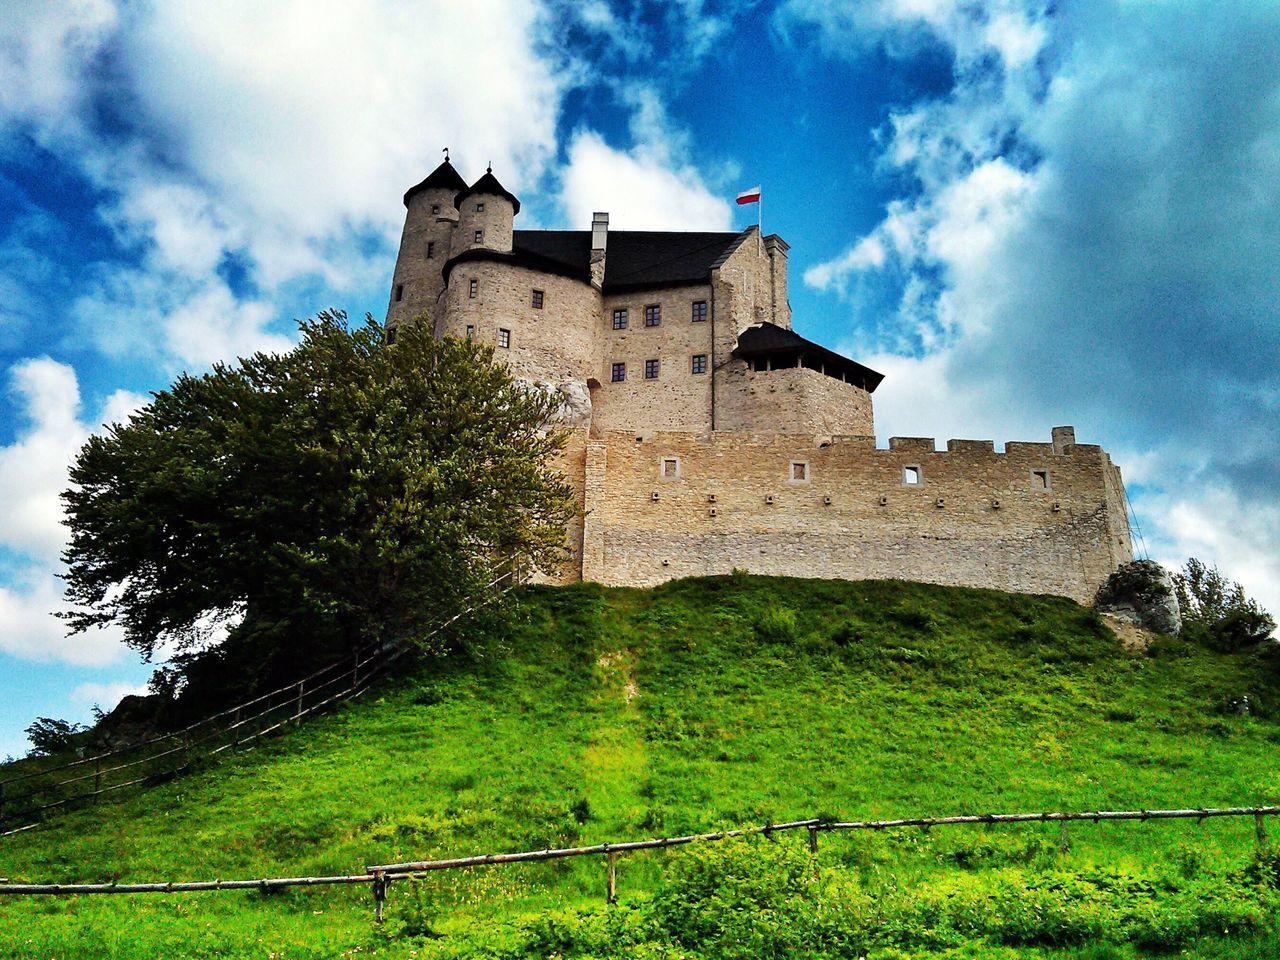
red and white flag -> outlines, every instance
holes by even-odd
[[[736,201],[738,205],[743,205],[753,203],[759,203],[761,196],[761,186],[757,185],[747,190],[739,193]]]

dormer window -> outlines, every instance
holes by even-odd
[[[476,213],[483,213],[485,209],[485,202],[477,202],[475,207]]]
[[[483,242],[483,229],[477,229],[474,233],[474,242],[478,244]]]

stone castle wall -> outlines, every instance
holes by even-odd
[[[717,428],[723,431],[753,433],[816,434],[873,436],[874,428],[871,395],[864,390],[811,369],[800,367],[767,371],[752,371],[745,362],[733,361],[718,372],[717,383]]]
[[[613,585],[651,585],[676,577],[731,572],[735,567],[762,574],[845,579],[892,578],[1062,595],[1087,603],[1107,574],[1132,557],[1118,470],[1100,447],[1070,443],[1011,443],[999,454],[990,441],[950,441],[946,451],[935,451],[933,441],[894,437],[888,450],[875,448],[873,438],[659,432],[639,439],[630,431],[573,440],[573,470],[581,461],[584,518],[573,561],[583,578]],[[918,471],[918,484],[904,480],[907,467]]]

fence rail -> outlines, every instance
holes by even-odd
[[[31,829],[48,815],[132,787],[162,783],[189,770],[195,761],[205,761],[256,742],[267,735],[303,721],[340,701],[356,699],[412,646],[388,642],[368,645],[345,659],[326,665],[302,678],[204,718],[181,729],[101,753],[27,771],[0,780],[0,838]],[[437,636],[465,617],[494,602],[521,581],[520,570],[512,567],[489,582],[479,596],[466,599],[461,610],[432,627],[425,638]]]
[[[436,871],[603,855],[606,859],[606,901],[616,903],[616,861],[625,853],[752,836],[772,837],[773,833],[807,830],[809,850],[816,855],[819,835],[824,832],[944,827],[962,825],[1049,823],[1090,822],[1172,820],[1254,817],[1258,845],[1267,841],[1263,818],[1280,815],[1280,806],[1245,806],[1223,808],[1150,809],[1113,811],[994,813],[859,821],[826,821],[816,818],[705,833],[591,845],[365,866],[365,873],[332,876],[136,883],[50,884],[0,883],[0,896],[172,893],[254,889],[264,892],[297,886],[332,886],[368,883],[374,895],[376,919],[381,922],[389,885],[393,881],[422,877]]]

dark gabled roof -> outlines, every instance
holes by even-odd
[[[873,392],[883,379],[883,375],[867,367],[804,338],[790,330],[766,321],[749,327],[743,331],[733,352],[734,356],[743,359],[762,357],[798,358],[802,356],[809,361],[820,361],[828,371],[837,371],[869,392]]]
[[[465,181],[447,159],[422,181],[408,190],[404,195],[404,205],[408,207],[410,199],[419,192],[430,189],[440,189],[456,191],[466,189]]]
[[[663,287],[710,283],[710,271],[741,242],[745,234],[737,232],[689,232],[609,231],[603,291],[608,294]],[[531,231],[514,231],[513,246],[517,255],[521,252],[555,261],[589,276],[591,233],[587,231]]]
[[[513,214],[518,214],[520,210],[520,202],[515,196],[505,189],[489,169],[482,177],[469,187],[464,187],[455,197],[455,206],[460,207],[463,200],[469,196],[481,194],[504,197],[513,205]]]

